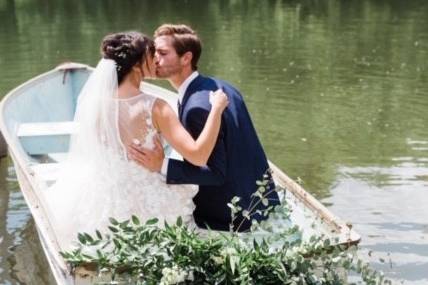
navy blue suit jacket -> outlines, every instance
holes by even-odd
[[[251,196],[257,189],[256,181],[262,179],[268,168],[267,158],[261,145],[242,97],[234,87],[224,81],[199,75],[191,83],[187,89],[179,109],[179,117],[182,124],[187,129],[194,139],[198,137],[203,129],[211,107],[209,100],[209,91],[214,91],[220,88],[227,94],[230,103],[223,113],[221,127],[216,144],[210,156],[206,167],[197,167],[186,161],[169,160],[167,174],[167,184],[199,184],[199,191],[194,198],[195,206],[194,217],[198,226],[204,228],[208,227],[215,230],[228,230],[231,222],[231,210],[227,205],[235,195],[241,198],[239,204],[243,209],[247,209],[256,202]],[[277,194],[274,190],[269,197],[270,205],[276,205],[280,203]],[[239,231],[247,230],[251,226],[251,222],[245,220]],[[235,229],[241,222],[243,217],[239,216],[234,223]],[[264,209],[263,203],[259,203],[257,209]],[[260,220],[264,218],[256,214],[253,218]],[[274,187],[272,180],[269,187]]]

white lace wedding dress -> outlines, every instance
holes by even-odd
[[[79,131],[72,139],[69,157],[61,167],[58,180],[46,192],[45,201],[58,242],[63,250],[72,248],[79,232],[93,233],[97,229],[103,232],[108,232],[109,217],[113,217],[118,220],[130,219],[133,214],[143,221],[156,217],[160,220],[159,225],[163,226],[163,220],[173,224],[180,215],[189,226],[193,226],[192,214],[194,207],[192,199],[197,191],[197,187],[193,185],[167,185],[161,174],[151,172],[132,161],[127,159],[124,146],[138,140],[144,147],[154,147],[153,138],[157,133],[152,123],[152,108],[156,98],[150,95],[142,94],[126,99],[114,98],[106,105],[101,96],[96,100],[92,100],[93,95],[84,92],[80,96],[85,96],[92,99],[88,100],[80,98],[75,120],[84,126],[79,125]],[[102,111],[92,110],[94,104],[100,104],[107,108]],[[99,83],[96,79],[97,84],[88,89],[92,91]],[[88,122],[95,121],[91,127]],[[86,104],[91,108],[85,109]]]

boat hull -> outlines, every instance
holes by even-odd
[[[92,70],[88,65],[69,63],[37,77],[27,82],[10,92],[2,101],[0,108],[0,127],[8,146],[22,193],[35,221],[42,246],[57,284],[93,284],[98,278],[96,272],[84,267],[77,268],[74,272],[70,272],[69,268],[59,253],[60,248],[42,201],[42,193],[54,180],[48,180],[36,171],[37,167],[56,159],[53,154],[64,153],[68,148],[69,133],[56,132],[52,135],[47,135],[40,129],[40,135],[31,134],[23,128],[23,125],[45,123],[59,123],[63,128],[65,123],[72,121],[79,92]],[[360,237],[352,229],[335,216],[318,201],[271,162],[270,166],[273,171],[273,176],[277,185],[287,189],[287,202],[294,207],[291,216],[292,222],[307,228],[307,233],[312,235],[312,221],[309,226],[308,219],[316,219],[320,226],[318,230],[324,233],[328,236],[333,235],[339,239],[338,244],[349,245],[359,243]],[[141,89],[167,101],[175,109],[177,94],[152,84],[144,83]]]

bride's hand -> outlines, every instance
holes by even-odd
[[[210,97],[209,99],[213,109],[218,109],[221,111],[222,111],[227,107],[229,103],[227,95],[224,93],[222,89],[219,89],[215,91],[216,92],[210,91]]]

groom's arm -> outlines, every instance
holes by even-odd
[[[166,176],[166,182],[169,184],[187,184],[210,185],[220,185],[224,184],[226,175],[226,168],[227,164],[225,143],[224,128],[222,123],[217,139],[216,144],[211,154],[206,166],[200,167],[193,165],[186,160],[182,161],[171,159],[168,160],[168,164]],[[205,108],[195,107],[187,112],[186,117],[186,121],[187,129],[194,139],[198,138],[204,127],[209,113]]]
[[[168,159],[168,169],[166,179],[167,184],[188,184],[207,185],[218,186],[224,184],[225,179],[225,175],[220,171],[212,167],[207,166],[201,167],[195,166],[186,161],[181,161],[172,159]]]

